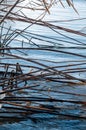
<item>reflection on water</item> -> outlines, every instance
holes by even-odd
[[[49,118],[41,119],[39,118],[38,120],[36,119],[29,120],[28,118],[28,121],[22,121],[17,123],[17,122],[10,124],[8,124],[8,123],[1,126],[0,127],[1,130],[9,129],[10,130],[20,130],[18,129],[27,130],[38,130],[36,129],[41,130],[69,130],[67,129],[76,130],[85,130],[86,128],[86,122],[85,120],[81,120],[75,119],[77,120],[65,119],[59,119],[58,121],[58,118],[54,118],[50,119]]]

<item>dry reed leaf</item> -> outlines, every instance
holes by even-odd
[[[6,94],[4,93],[5,94],[0,94],[0,99],[4,99],[2,98],[6,97]],[[1,109],[3,104],[0,104],[0,109]],[[0,92],[3,92],[3,90],[0,90]]]
[[[45,0],[43,0],[44,5],[47,12],[50,14],[50,12],[48,8]]]
[[[73,2],[71,1],[73,0],[66,0],[69,6],[72,6],[73,10],[74,9],[77,14],[79,14],[75,7],[74,6]]]

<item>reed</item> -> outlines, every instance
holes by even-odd
[[[0,111],[0,119],[12,118],[13,117],[19,119],[27,118],[33,114],[38,113],[45,113],[62,116],[74,118],[86,119],[86,112],[84,108],[86,105],[86,101],[82,100],[81,99],[86,97],[86,94],[82,93],[75,92],[73,88],[79,86],[84,87],[86,84],[86,78],[81,75],[86,73],[86,55],[75,52],[69,51],[72,49],[81,49],[86,50],[86,44],[83,39],[83,41],[78,40],[75,36],[79,37],[86,38],[86,33],[72,29],[61,26],[53,24],[59,22],[65,22],[63,21],[44,21],[44,16],[48,13],[50,16],[50,9],[56,4],[58,8],[58,4],[59,2],[64,9],[64,1],[60,0],[57,2],[54,0],[48,0],[50,1],[44,0],[40,1],[36,0],[33,0],[29,3],[28,1],[24,7],[23,4],[27,0],[17,0],[12,2],[6,1],[1,0],[0,5],[0,90],[1,88],[0,96],[2,97],[4,93],[6,98],[0,99],[0,104],[2,104]],[[63,39],[59,37],[56,38],[30,32],[29,29],[34,26],[34,25],[48,29],[57,34],[61,36]],[[42,13],[38,17],[33,19],[29,17],[23,13],[23,9],[26,9],[26,11],[38,11]],[[10,21],[14,26],[16,22],[22,23],[28,25],[22,29],[17,28],[13,28],[13,26],[7,26]],[[46,57],[52,55],[56,56],[55,60],[46,58],[41,60],[40,57],[35,58],[31,55],[38,53],[39,57],[42,53]],[[72,0],[66,0],[67,4],[74,9],[77,14],[79,13],[76,9]],[[60,55],[61,58],[62,56],[67,57],[71,57],[67,60],[58,61]],[[67,20],[67,22],[86,19],[85,17],[81,19],[73,19]],[[65,42],[66,43],[73,46],[64,46]],[[72,36],[69,36],[62,32],[66,32]],[[77,113],[74,113],[74,110],[81,111]],[[68,91],[64,91],[66,87],[68,87]],[[64,86],[64,88],[60,90],[59,88]],[[69,95],[69,98],[63,98]],[[82,116],[81,112],[85,113]],[[75,98],[70,98],[73,96]],[[70,90],[73,89],[73,91]],[[77,96],[77,101],[76,99]]]

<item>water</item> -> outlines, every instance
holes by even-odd
[[[55,29],[55,31],[50,28],[44,27],[37,25],[32,25],[26,29],[22,36],[19,35],[13,42],[10,42],[10,44],[6,43],[10,46],[21,47],[21,42],[19,41],[24,41],[26,47],[30,47],[31,46],[28,41],[30,41],[31,37],[33,37],[32,40],[35,44],[43,46],[45,45],[56,46],[54,47],[58,49],[56,50],[62,50],[68,52],[74,52],[78,54],[86,55],[86,45],[85,40],[86,42],[86,37],[80,36],[67,32],[61,30]],[[25,130],[76,130],[85,130],[86,128],[86,119],[72,118],[58,115],[50,114],[33,114],[35,115],[30,115],[26,118],[21,121],[19,120],[10,120],[5,122],[1,121],[0,130],[20,130],[18,129]],[[78,30],[82,30],[80,31],[86,33],[86,1],[84,0],[74,0],[75,6],[78,11],[79,15],[70,7],[67,7],[67,5],[65,1],[65,6],[66,8],[61,7],[61,4],[55,5],[55,7],[51,9],[51,15],[47,14],[43,19],[43,20],[47,21],[51,24],[52,23],[55,25],[61,26],[67,28]],[[57,64],[58,66],[63,65],[72,64],[76,61],[77,64],[78,60],[84,61],[84,63],[86,63],[85,58],[81,58],[76,56],[65,54],[57,52],[52,52],[33,50],[29,51],[29,52],[26,49],[26,53],[28,52],[28,54],[29,55],[23,55],[22,53],[13,51],[14,55],[16,53],[20,56],[33,59],[38,59],[42,63],[46,64],[50,66],[54,66]],[[65,99],[63,100],[69,99],[69,100],[73,99],[79,101],[86,101],[85,96],[79,96],[67,94],[59,93],[63,91],[78,94],[86,94],[86,85],[73,85],[73,86],[66,84],[62,84],[49,82],[41,81],[41,89],[44,85],[46,89],[47,88],[51,88],[51,90],[53,85],[53,90],[57,92],[52,92],[46,93],[45,98],[48,94],[51,97],[55,97],[58,99]],[[28,23],[24,24],[23,22],[15,22],[15,27],[13,22],[9,21],[8,24],[12,25],[12,29],[19,29],[19,30],[23,29],[28,26]],[[83,106],[83,110],[79,110],[78,106],[75,106],[77,108],[73,110],[67,110],[66,113],[74,114],[78,114],[79,113],[82,115],[86,115],[86,106]],[[35,10],[30,12],[25,9],[23,9],[23,13],[31,18],[36,18],[39,16],[39,12],[35,14]],[[83,75],[83,73],[75,73],[75,74],[70,72],[70,74],[75,76],[79,78],[86,78],[86,72],[85,70]],[[1,61],[5,63],[7,62],[12,63],[16,63],[17,59],[16,62],[14,59],[8,60],[4,59],[6,60],[1,59]],[[59,103],[55,104],[55,101],[53,104],[57,106],[65,106],[65,103]],[[77,67],[84,68],[86,68],[86,64],[82,65],[78,65]],[[18,60],[18,62],[26,64],[28,64],[28,62],[24,61]],[[74,107],[74,105],[75,104],[66,104],[67,107]],[[35,92],[38,96],[43,96],[44,92],[39,93],[39,94]],[[64,70],[65,68],[63,66],[62,68],[58,68],[58,70]],[[52,62],[54,63],[46,61],[47,59],[50,61],[54,61]],[[34,92],[31,92],[32,96],[34,96]],[[71,69],[74,67],[69,67],[65,70],[72,68]],[[82,19],[80,20],[71,20],[73,19]],[[62,113],[65,113],[65,112],[62,108]],[[34,65],[31,62],[30,65]],[[6,24],[5,27],[7,26]],[[26,69],[25,72],[27,71]]]

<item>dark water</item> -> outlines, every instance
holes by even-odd
[[[31,119],[33,120],[28,119],[27,121],[23,121],[17,122],[16,121],[13,123],[7,123],[0,126],[0,129],[3,130],[20,130],[18,129],[27,130],[38,130],[36,129],[43,130],[49,130],[47,129],[54,130],[70,130],[68,129],[73,130],[85,130],[86,128],[86,120],[81,120],[75,119],[77,120],[67,119],[58,119],[58,117],[54,118],[56,117],[50,118],[46,118],[44,117],[43,119],[37,118],[39,119],[35,118],[37,119]]]

